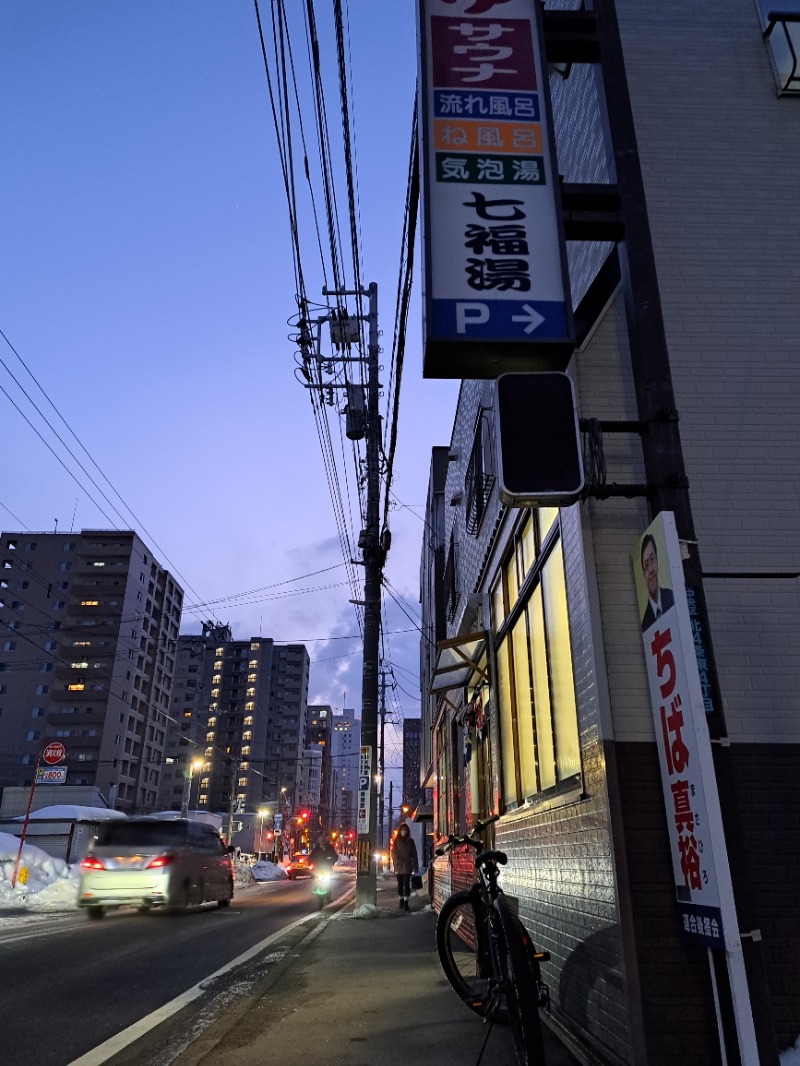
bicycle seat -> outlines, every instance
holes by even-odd
[[[495,863],[499,865],[506,865],[508,861],[507,853],[497,850],[490,850],[476,855],[474,862],[476,867],[490,863]]]

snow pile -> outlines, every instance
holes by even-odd
[[[370,904],[363,904],[354,910],[352,916],[358,919],[370,919],[380,917],[386,912],[374,905]]]
[[[19,838],[7,833],[0,833],[0,911],[21,909],[43,911],[61,911],[75,909],[77,905],[77,892],[78,866],[70,867],[62,860],[53,857],[34,845],[27,844],[23,846],[15,888],[10,887],[19,848]]]
[[[44,807],[30,813],[29,820],[62,820],[85,821],[91,822],[113,820],[125,820],[127,816],[122,812],[110,809],[70,804],[63,804]],[[15,821],[24,821],[24,815],[16,816]]]
[[[252,879],[258,882],[274,881],[287,879],[287,874],[284,868],[269,861],[257,861],[249,867],[251,873]]]

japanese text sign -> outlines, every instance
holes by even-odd
[[[357,831],[359,835],[369,834],[370,824],[370,786],[372,751],[371,746],[361,746],[359,757],[359,777],[357,823]]]
[[[682,932],[712,948],[724,949],[720,899],[714,855],[713,828],[706,796],[717,797],[707,724],[674,518],[670,513],[661,513],[635,545],[634,556],[644,646],[677,897]]]
[[[573,350],[573,330],[550,113],[546,67],[542,55],[540,14],[535,0],[418,0],[421,50],[421,133],[423,170],[425,277],[425,375],[431,377],[495,377],[505,370],[563,369]]]

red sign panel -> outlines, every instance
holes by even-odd
[[[66,750],[64,744],[58,741],[52,741],[47,744],[43,751],[42,756],[43,761],[49,765],[54,765],[59,763],[66,757]]]

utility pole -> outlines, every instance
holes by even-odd
[[[385,843],[384,818],[385,772],[385,749],[384,742],[386,709],[385,705],[386,677],[385,671],[381,671],[381,692],[380,725],[379,775],[379,817],[380,821],[379,828],[379,850],[383,851]]]
[[[367,802],[359,802],[355,906],[375,905],[377,897],[377,880],[375,854],[377,840],[378,686],[380,620],[382,571],[389,545],[388,531],[382,537],[379,523],[380,493],[380,452],[378,298],[377,284],[372,282],[366,290],[330,290],[323,287],[323,295],[343,296],[352,295],[368,297],[367,387],[365,428],[366,454],[366,524],[360,533],[358,545],[362,552],[364,570],[363,633],[361,748],[369,751],[369,781],[360,781],[359,798]],[[312,338],[308,320],[301,322],[300,341],[304,360],[310,359]],[[336,386],[310,382],[306,387],[324,390],[331,395]],[[359,361],[351,358],[324,360],[317,354],[318,363]],[[347,433],[353,440],[360,431],[354,428]],[[339,319],[340,337],[344,344],[345,332]],[[367,778],[365,761],[361,778]]]

